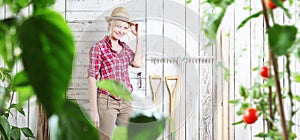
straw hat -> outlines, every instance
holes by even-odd
[[[118,7],[116,8],[112,11],[111,16],[104,17],[106,18],[104,19],[108,22],[110,22],[112,20],[120,20],[126,22],[130,24],[134,24],[130,19],[128,12],[128,10],[123,7]]]

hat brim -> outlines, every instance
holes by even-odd
[[[136,24],[131,21],[123,18],[117,17],[105,17],[105,19],[108,23],[109,22],[112,20],[118,20],[126,22],[130,24],[131,25],[132,25]]]

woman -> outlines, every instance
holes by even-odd
[[[131,22],[127,9],[121,7],[117,7],[112,11],[111,16],[105,18],[108,23],[109,30],[109,34],[99,41],[94,44],[90,49],[89,57],[88,80],[88,87],[90,98],[91,119],[95,123],[96,127],[100,129],[100,139],[103,140],[110,139],[115,125],[127,125],[132,109],[131,103],[118,98],[112,95],[108,92],[100,89],[96,87],[96,81],[99,79],[114,79],[121,82],[128,87],[128,89],[132,92],[133,88],[130,82],[128,70],[129,65],[135,67],[140,67],[142,63],[141,50],[139,43],[138,24]],[[136,37],[136,48],[135,53],[129,48],[127,44],[121,41],[120,40],[131,31]]]

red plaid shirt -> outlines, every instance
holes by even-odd
[[[120,41],[119,43],[122,47],[123,49],[119,53],[116,51],[111,49],[112,47],[111,42],[108,36],[105,36],[103,40],[101,40],[93,45],[90,49],[89,54],[89,58],[88,77],[93,77],[96,79],[101,79],[99,80],[108,79],[114,79],[125,84],[132,93],[133,89],[133,88],[130,82],[129,74],[128,69],[129,65],[131,65],[134,57],[134,52],[130,49],[126,43]],[[98,88],[97,90],[98,92],[103,94],[110,95],[110,93],[104,90]]]

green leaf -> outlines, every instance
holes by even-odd
[[[260,16],[260,15],[264,12],[260,11],[256,13],[255,13],[243,20],[237,28],[238,29],[239,29],[244,26],[247,22],[254,18],[256,18]]]
[[[262,87],[267,88],[270,86],[272,86],[276,83],[275,82],[274,78],[268,78],[266,83],[262,85]]]
[[[54,112],[59,111],[62,107],[63,103],[65,99],[66,90],[69,84],[73,67],[74,51],[74,42],[73,38],[72,33],[65,20],[60,14],[54,11],[47,9],[36,10],[33,16],[26,20],[21,26],[19,30],[19,38],[22,45],[23,55],[23,63],[29,79],[34,89],[37,96],[46,109],[50,115]]]
[[[12,127],[12,128],[10,132],[10,137],[14,140],[20,140],[21,135],[20,130],[20,128],[13,126]]]
[[[244,86],[240,86],[239,88],[239,92],[240,94],[244,99],[244,100],[248,98],[249,96],[249,94],[246,90]]]
[[[259,99],[260,97],[260,95],[256,89],[254,89],[254,91],[253,89],[251,93],[253,94],[251,94],[253,99]]]
[[[33,88],[29,83],[27,73],[24,71],[20,71],[22,72],[18,72],[15,76],[13,80],[14,89],[15,89],[18,94],[18,105],[21,106],[33,96],[35,95]]]
[[[56,0],[37,0],[33,1],[34,3],[34,8],[38,9],[43,8],[47,8],[55,4]]]
[[[228,102],[234,105],[238,105],[240,102],[240,100],[238,99],[234,100],[231,100]]]
[[[128,130],[127,127],[123,126],[118,126],[114,129],[113,134],[113,135],[112,139],[115,140],[127,140],[127,134]]]
[[[62,108],[61,112],[58,113],[60,114],[54,114],[50,117],[49,122],[51,127],[50,134],[51,139],[58,140],[95,140],[99,139],[98,132],[98,130],[92,125],[91,121],[88,120],[87,116],[80,107],[79,105],[71,101],[67,100]]]
[[[23,133],[25,137],[35,138],[34,134],[32,132],[29,128],[25,127],[21,128],[21,130],[22,134]]]
[[[133,98],[130,91],[128,89],[124,84],[115,80],[107,79],[106,80],[102,80],[98,82],[97,81],[97,86],[102,89],[107,91],[111,93],[111,94],[121,98],[125,100],[133,100]]]
[[[10,82],[11,80],[11,70],[7,68],[1,67],[0,70],[0,75],[1,79],[0,79],[2,82],[7,81],[5,82]]]
[[[205,1],[214,6],[221,7],[225,8],[232,4],[234,1],[235,0],[207,0]]]
[[[205,13],[207,14],[203,17],[207,19],[201,20],[204,21],[200,24],[204,27],[202,27],[204,31],[206,37],[212,41],[215,42],[216,38],[216,34],[221,23],[226,11],[226,8],[222,8],[221,11],[220,11],[216,13]]]
[[[10,125],[7,119],[8,118],[3,117],[5,116],[0,116],[0,128],[1,136],[3,136],[4,140],[9,140],[9,136],[8,136],[10,132]]]
[[[12,69],[14,65],[19,58],[21,53],[19,46],[17,35],[16,33],[17,27],[19,24],[18,19],[14,17],[12,17],[0,21],[0,54],[3,59],[4,62],[9,69]]]
[[[297,29],[295,26],[285,25],[282,26],[282,25],[275,24],[275,25],[269,28],[267,32],[268,34],[268,41],[272,51],[275,54],[278,56],[284,55],[288,54],[296,38],[297,33]]]
[[[293,99],[299,102],[300,102],[300,96],[298,95],[293,95]]]
[[[165,129],[166,119],[163,117],[159,119],[154,116],[151,116],[149,117],[140,113],[135,116],[130,118],[130,122],[128,126],[128,138],[126,139],[135,140],[153,140],[158,138],[164,130]]]
[[[296,139],[297,137],[297,135],[293,132],[291,133],[290,134],[290,139]]]
[[[241,124],[245,121],[241,120],[237,122],[235,122],[231,125],[236,125]]]
[[[189,4],[193,1],[191,0],[186,0],[186,3]]]
[[[295,72],[293,73],[292,74],[292,75],[294,79],[295,82],[299,83],[300,81],[300,74],[296,72]]]
[[[257,134],[256,133],[255,137],[264,138],[265,138],[269,135],[263,132],[261,132]]]

